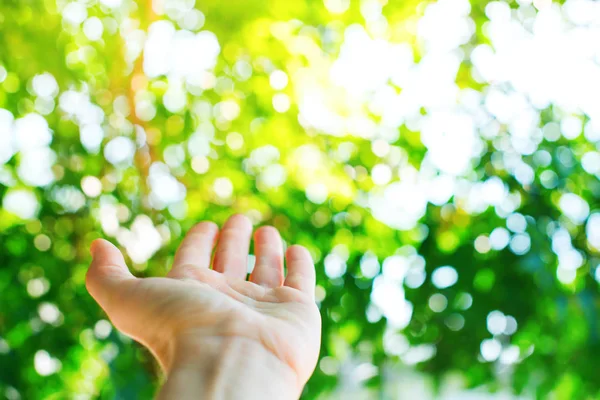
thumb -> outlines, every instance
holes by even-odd
[[[119,249],[109,242],[102,239],[98,239],[93,242],[90,248],[93,259],[86,276],[86,286],[88,291],[100,306],[109,314],[116,299],[122,295],[127,285],[138,279],[131,274]]]

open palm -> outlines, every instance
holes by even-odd
[[[314,302],[315,273],[312,260],[307,250],[300,246],[292,246],[286,251],[287,275],[284,281],[283,264],[283,245],[277,229],[263,226],[254,233],[256,265],[250,277],[246,280],[247,259],[253,224],[245,217],[237,214],[228,220],[221,231],[211,222],[202,222],[191,229],[177,251],[173,267],[165,278],[136,278],[129,272],[121,252],[107,241],[98,240],[91,246],[94,259],[87,276],[86,283],[89,291],[107,313],[115,327],[150,348],[165,371],[169,370],[178,351],[184,351],[191,346],[208,344],[216,340],[247,340],[257,343],[293,371],[300,385],[304,384],[314,369],[318,356],[320,337],[320,314]],[[211,270],[211,257],[216,243],[216,248]]]

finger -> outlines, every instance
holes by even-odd
[[[314,294],[316,282],[315,270],[313,261],[311,256],[307,249],[302,246],[294,245],[287,249],[286,253],[287,269],[287,276],[283,285],[297,289],[309,295],[314,299]]]
[[[112,243],[102,239],[98,239],[91,244],[91,251],[93,259],[86,275],[86,286],[89,292],[102,308],[109,314],[112,312],[112,304],[114,304],[114,299],[118,297],[120,292],[127,289],[127,285],[137,280],[137,278],[131,274],[126,264],[122,254]]]
[[[247,261],[251,235],[252,231],[252,223],[248,218],[240,214],[236,214],[230,218],[224,225],[220,233],[214,260],[214,270],[223,273],[228,279],[238,279],[245,280],[247,273]]]
[[[189,271],[189,267],[204,268],[209,268],[210,266],[212,251],[216,242],[218,231],[218,226],[212,222],[204,221],[194,226],[187,234],[180,246],[176,254],[172,269],[169,274],[172,276],[184,271]],[[185,265],[187,268],[180,268]]]
[[[254,235],[256,262],[255,266],[250,278],[251,281],[260,285],[273,288],[281,286],[283,282],[283,245],[280,234],[276,228],[269,226],[258,228]]]

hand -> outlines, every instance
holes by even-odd
[[[286,251],[287,277],[283,273],[283,244],[278,231],[272,227],[261,227],[254,234],[256,265],[248,281],[246,279],[247,261],[252,225],[248,218],[237,214],[227,221],[220,232],[213,222],[201,222],[190,230],[177,251],[172,269],[165,278],[136,278],[129,272],[121,252],[109,242],[99,239],[92,244],[93,261],[86,278],[86,286],[93,297],[106,312],[116,328],[144,345],[152,352],[168,377],[162,395],[169,398],[274,398],[297,398],[316,365],[320,344],[320,315],[314,301],[315,273],[312,260],[307,250],[300,246],[290,246]],[[212,270],[210,257],[218,237]]]

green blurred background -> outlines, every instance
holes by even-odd
[[[600,2],[585,0],[552,1],[414,0],[229,0],[1,0],[0,5],[0,396],[9,399],[152,398],[161,377],[150,355],[114,329],[83,287],[91,240],[105,236],[122,248],[134,273],[141,276],[166,274],[181,236],[196,222],[205,219],[221,223],[234,212],[246,213],[257,226],[270,223],[280,230],[286,242],[306,245],[316,261],[318,280],[316,294],[324,321],[320,362],[303,395],[306,399],[487,398],[600,398],[597,360],[600,349],[599,313],[600,191]]]

